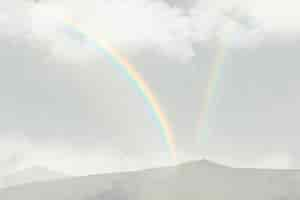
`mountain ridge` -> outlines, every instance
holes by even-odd
[[[48,169],[48,168],[37,165],[31,167],[18,170],[13,173],[10,173],[0,178],[2,180],[3,184],[3,188],[11,187],[14,186],[27,184],[37,182],[49,181],[54,180],[63,179],[67,177],[68,176],[64,174],[53,170]]]
[[[186,199],[193,200],[203,199],[218,200],[232,199],[237,200],[242,199],[251,200],[255,199],[262,200],[270,200],[283,198],[292,199],[299,199],[300,193],[296,188],[300,188],[300,171],[293,171],[293,173],[286,173],[280,170],[275,171],[271,170],[265,170],[234,168],[229,167],[205,160],[192,161],[173,166],[127,172],[101,174],[77,177],[72,177],[60,180],[51,181],[38,183],[38,182],[19,186],[11,187],[4,190],[0,190],[0,200],[17,200],[22,199],[39,200],[42,195],[44,200],[63,200],[67,199],[78,200],[94,200],[98,199],[117,200],[150,200],[154,199],[159,200],[171,199],[176,200]]]

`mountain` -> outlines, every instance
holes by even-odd
[[[177,7],[185,10],[188,11],[193,7],[196,6],[197,0],[165,0],[165,2],[169,5],[173,7]]]
[[[49,170],[49,169],[38,166],[33,167],[21,170],[3,177],[0,177],[0,179],[2,183],[2,188],[4,187],[8,187],[13,186],[26,184],[36,182],[47,181],[61,179],[67,177],[64,174]]]
[[[75,177],[59,180],[39,183],[35,183],[3,189],[0,193],[0,200],[63,200],[67,199],[78,200],[169,200],[197,200],[201,199],[218,200],[284,200],[300,200],[300,171],[294,170],[269,170],[247,169],[240,169],[223,166],[206,160],[189,162],[175,166],[159,168],[133,172],[115,173],[99,175],[94,175],[82,177]]]

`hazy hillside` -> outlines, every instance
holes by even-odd
[[[18,171],[14,173],[1,177],[0,176],[1,185],[0,187],[4,188],[5,187],[20,185],[24,184],[29,183],[37,182],[54,180],[66,178],[66,175],[53,171],[47,169],[39,166],[35,166],[30,168]]]
[[[205,160],[201,161],[182,164],[175,167],[168,167],[134,172],[87,176],[67,179],[64,180],[29,184],[22,186],[8,188],[0,192],[0,199],[3,200],[64,200],[68,199],[73,200],[124,200],[128,199],[133,200],[165,200],[170,199],[175,200],[180,199],[184,200],[188,199],[197,200],[202,199],[217,200],[221,199],[252,200],[266,200],[270,199],[279,200],[283,199],[294,200],[300,199],[300,171],[274,170],[236,169],[219,165]]]

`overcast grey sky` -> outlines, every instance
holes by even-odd
[[[156,95],[165,113],[169,117],[176,141],[179,161],[193,159],[208,158],[222,163],[239,167],[300,168],[300,150],[297,146],[300,128],[297,122],[300,110],[299,85],[300,15],[297,9],[300,5],[297,0],[282,1],[258,0],[207,1],[199,0],[90,0],[86,1],[62,0],[42,0],[37,5],[30,0],[11,0],[0,5],[0,148],[0,168],[8,171],[33,165],[41,165],[75,174],[80,174],[132,169],[171,164],[167,146],[143,99],[138,92],[119,71],[112,67],[108,59],[87,44],[85,38],[66,28],[66,20],[72,18],[91,38],[101,36],[125,55],[143,76]],[[205,92],[211,75],[212,65],[216,57],[215,42],[221,42],[225,56],[220,62],[218,82],[209,103],[208,113],[201,113],[206,100]],[[205,116],[209,131],[200,129],[200,117]]]

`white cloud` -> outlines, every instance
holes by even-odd
[[[226,18],[223,13],[226,9],[230,9],[232,5],[212,3],[199,3],[196,7],[191,9],[188,15],[184,14],[183,10],[179,8],[171,7],[164,1],[138,0],[133,0],[119,1],[121,0],[101,1],[77,2],[65,0],[63,1],[51,1],[51,3],[42,3],[34,7],[31,12],[33,31],[39,38],[43,38],[51,41],[52,48],[56,54],[63,55],[75,55],[74,58],[79,58],[87,54],[88,47],[83,53],[82,47],[76,45],[76,40],[72,39],[72,34],[65,31],[68,26],[75,31],[84,32],[87,38],[94,40],[96,39],[105,40],[113,46],[131,53],[135,53],[144,48],[153,48],[163,54],[184,61],[194,56],[193,43],[209,40],[217,32],[219,37],[224,41],[227,46],[249,45],[258,38],[258,34],[257,30],[250,30],[233,20]]]
[[[91,48],[87,46],[87,44],[79,40],[75,32],[70,31],[70,29],[67,25],[67,19],[71,16],[70,12],[59,4],[49,3],[43,3],[39,4],[36,4],[31,7],[30,15],[30,19],[31,33],[32,31],[34,41],[49,48],[54,57],[62,58],[69,62],[73,62],[76,63],[80,61],[85,62],[95,56]]]
[[[247,47],[255,45],[263,38],[264,34],[261,27],[258,23],[254,17],[249,15],[248,11],[239,6],[236,2],[232,1],[215,1],[205,2],[199,1],[198,3],[190,12],[193,35],[194,42],[198,42],[203,40],[212,39],[216,39],[222,42],[224,46],[229,47]]]
[[[62,0],[42,1],[37,4],[14,0],[3,7],[0,17],[0,23],[4,30],[13,33],[30,29],[36,39],[51,48],[53,54],[76,62],[80,59],[87,60],[95,56],[95,52],[83,42],[78,41],[75,31],[81,31],[90,39],[99,39],[108,41],[111,45],[124,51],[135,53],[144,48],[152,48],[167,56],[182,60],[186,60],[194,56],[193,43],[209,40],[217,33],[217,37],[223,40],[226,45],[232,47],[247,46],[255,44],[264,36],[263,30],[270,31],[286,30],[295,31],[300,26],[296,19],[299,15],[295,8],[298,3],[292,0],[284,3],[273,2],[272,4],[268,1],[229,0],[225,1],[216,0],[212,1],[198,1],[198,4],[187,12],[180,8],[172,7],[164,1],[140,0],[100,0],[80,1]],[[239,18],[246,18],[255,21],[256,27],[249,29],[239,22]],[[235,7],[239,8],[241,12],[231,19],[224,16],[224,12],[228,12]],[[70,28],[76,30],[72,32],[65,31]],[[284,12],[280,9],[285,8],[289,10]],[[18,13],[13,9],[18,7]],[[72,20],[72,25],[68,24]]]
[[[256,19],[259,25],[263,26],[266,31],[276,33],[276,32],[287,33],[295,33],[300,31],[300,25],[299,21],[300,17],[299,9],[300,5],[300,1],[296,0],[287,0],[283,1],[281,0],[277,1],[269,0],[211,0],[207,4],[209,8],[214,7],[225,10],[233,7],[237,7]],[[203,1],[197,0],[202,4]]]
[[[183,60],[187,60],[194,55],[193,42],[200,42],[210,39],[217,32],[217,36],[223,40],[227,46],[236,47],[253,45],[263,38],[265,32],[275,32],[294,33],[300,31],[299,15],[298,8],[300,3],[296,0],[279,1],[261,0],[226,0],[200,1],[187,12],[180,8],[172,7],[165,1],[141,0],[100,0],[80,1],[62,0],[42,1],[38,4],[28,1],[13,0],[8,3],[2,4],[0,8],[0,20],[1,32],[10,35],[23,35],[30,29],[36,39],[50,47],[54,54],[76,62],[80,59],[86,60],[96,55],[94,51],[77,40],[74,34],[66,31],[70,18],[74,21],[72,28],[83,32],[92,39],[103,39],[108,41],[111,45],[128,52],[137,52],[144,48],[153,48],[159,51],[164,55]],[[235,18],[248,17],[259,27],[252,29],[247,29],[235,19],[224,18],[224,13],[235,7],[239,8],[242,12]]]
[[[4,137],[2,135],[0,142],[1,149],[0,156],[0,176],[4,175],[11,172],[15,170],[22,165],[24,160],[25,156],[28,156],[29,151],[31,151],[31,146],[26,139],[25,135],[23,133],[19,132],[15,132],[13,133],[11,132],[13,136],[12,138],[9,133],[8,136]]]
[[[300,14],[299,9],[300,5],[300,1],[296,0],[275,1],[269,0],[256,0],[250,2],[248,6],[249,10],[268,31],[275,32],[292,33],[296,32],[299,33],[300,29]]]
[[[7,1],[1,2],[0,9],[0,36],[4,35],[6,36],[13,37],[18,36],[19,38],[21,34],[22,38],[28,31],[29,30],[28,21],[28,14],[29,8],[28,4],[24,3],[24,1],[12,0],[11,1]]]
[[[254,167],[258,168],[275,169],[289,169],[291,166],[292,158],[289,154],[285,153],[272,153],[271,155],[267,155],[256,163]]]
[[[32,30],[39,38],[43,38],[52,42],[59,41],[52,38],[60,38],[59,42],[66,41],[69,36],[64,29],[69,27],[69,21],[73,21],[71,25],[72,29],[84,32],[86,36],[92,39],[99,39],[108,41],[113,46],[129,51],[135,51],[144,48],[155,48],[160,50],[164,54],[174,56],[179,56],[184,59],[193,55],[192,46],[190,40],[189,22],[188,17],[184,16],[180,9],[171,8],[165,2],[154,2],[147,0],[133,0],[121,1],[117,0],[107,1],[101,1],[79,2],[69,1],[45,3],[33,7],[31,15],[32,19]],[[67,44],[63,43],[64,47]]]

